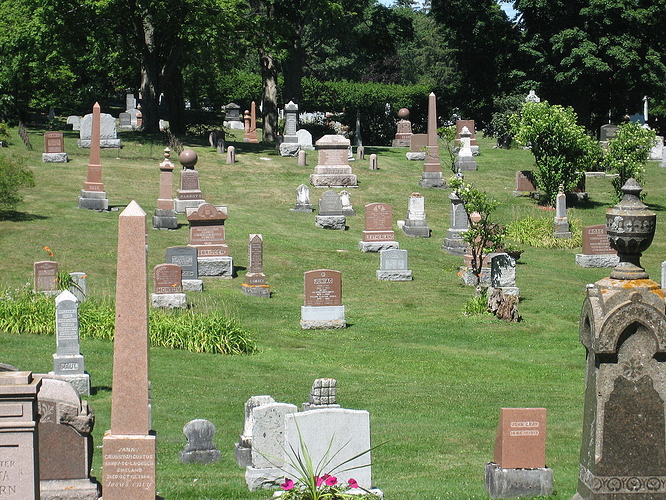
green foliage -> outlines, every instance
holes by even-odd
[[[464,304],[463,309],[463,314],[466,316],[471,316],[483,314],[491,315],[488,310],[488,305],[487,290],[483,289],[479,294],[473,297],[468,299]]]
[[[623,194],[621,188],[629,178],[634,178],[639,184],[644,185],[645,164],[649,158],[650,151],[655,142],[655,131],[642,127],[639,123],[624,123],[619,126],[614,137],[609,141],[608,149],[605,153],[601,164],[604,170],[617,173],[619,177],[614,177],[611,181],[618,201],[622,199]]]
[[[455,149],[456,125],[445,127],[441,127],[437,129],[437,134],[438,132],[440,146],[446,151],[450,162],[450,168],[453,173],[458,173],[455,164],[457,157]]]
[[[567,108],[557,105],[551,105],[545,102],[528,102],[523,105],[521,114],[512,116],[511,122],[517,142],[531,148],[537,168],[535,175],[537,187],[542,193],[547,203],[553,205],[560,185],[564,186],[565,191],[571,191],[578,183],[586,170],[593,170],[600,160],[601,150],[597,142],[587,135],[584,128],[576,124],[577,115],[572,108]]]
[[[569,249],[580,247],[582,243],[582,222],[576,218],[568,218],[572,238],[554,238],[554,226],[552,217],[541,217],[529,216],[515,221],[508,224],[506,228],[506,237],[521,244],[529,245],[538,248],[564,248]]]
[[[18,191],[23,188],[32,187],[35,185],[33,172],[26,167],[26,159],[22,157],[18,157],[7,152],[0,152],[0,210],[13,210],[19,203],[23,201],[23,197]]]
[[[484,134],[496,138],[497,142],[497,147],[509,149],[513,140],[514,131],[511,125],[511,118],[519,114],[525,101],[523,94],[514,94],[495,98],[493,103],[495,111],[492,116],[489,126],[484,130]]]

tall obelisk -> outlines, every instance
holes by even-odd
[[[100,105],[96,102],[93,107],[93,114],[91,128],[91,134],[90,157],[87,172],[86,180],[78,200],[78,208],[94,210],[108,210],[108,201],[102,180],[102,171],[100,150],[101,146],[101,118]]]
[[[439,157],[439,150],[437,128],[436,97],[434,93],[430,93],[429,97],[428,106],[427,143],[427,148],[422,178],[419,182],[420,187],[442,188],[446,188],[446,183],[443,179],[441,165]]]

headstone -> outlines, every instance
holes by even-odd
[[[532,171],[516,171],[515,185],[515,189],[513,193],[517,197],[522,196],[531,197],[537,191],[534,182],[534,176]]]
[[[255,101],[251,101],[251,109],[249,113],[246,110],[245,116],[246,132],[243,139],[244,142],[253,143],[258,143],[257,128],[256,105]],[[249,118],[249,124],[248,121],[248,116]]]
[[[358,146],[357,149],[357,159],[360,160],[364,160],[365,156],[364,157],[365,151],[365,150],[364,146]]]
[[[155,500],[156,490],[156,438],[151,429],[148,369],[148,299],[147,295],[146,214],[136,202],[132,201],[119,216],[118,259],[116,294],[116,319],[114,340],[113,387],[111,406],[111,429],[105,433],[103,440],[103,484],[104,500]],[[126,473],[128,461],[134,463],[131,476]]]
[[[470,141],[469,145],[471,150],[474,155],[479,155],[479,149],[478,144],[476,139],[476,135],[475,120],[456,120],[456,137],[455,144],[462,146],[463,130],[465,128],[467,128],[470,135],[469,137]]]
[[[100,151],[101,144],[100,119],[100,107],[98,103],[94,103],[92,115],[87,115],[89,124],[90,134],[89,144],[90,150],[90,158],[87,168],[87,173],[86,180],[78,200],[78,208],[91,210],[104,211],[108,210],[108,201],[102,180],[102,171]],[[84,133],[83,126],[80,134]]]
[[[132,130],[133,126],[132,125],[132,115],[126,112],[124,112],[119,114],[119,129],[122,130]]]
[[[346,218],[343,212],[343,204],[340,196],[335,191],[329,190],[323,193],[320,199],[318,209],[318,213],[315,218],[315,225],[320,228],[325,229],[346,230]]]
[[[301,307],[301,319],[300,324],[302,329],[334,329],[346,327],[345,312],[345,307],[342,303],[342,293],[341,272],[333,270],[319,269],[310,271],[304,272],[305,305]]]
[[[54,261],[41,261],[33,263],[34,285],[34,292],[44,292],[52,294],[58,291],[58,264]]]
[[[266,277],[263,271],[263,236],[260,234],[249,234],[248,257],[248,271],[245,277],[245,281],[241,286],[241,291],[247,295],[265,298],[270,298],[271,294],[270,290],[270,286],[266,284]]]
[[[198,252],[196,248],[187,246],[182,246],[178,247],[168,247],[166,251],[166,263],[179,265],[181,269],[182,285],[184,291],[203,291],[203,283],[198,276]]]
[[[376,271],[377,280],[392,281],[409,281],[413,280],[412,271],[408,269],[408,257],[407,250],[393,249],[380,250],[380,269]]]
[[[406,219],[398,226],[401,226],[404,233],[409,236],[426,238],[430,238],[430,229],[427,223],[425,209],[425,198],[419,193],[412,193],[408,200],[408,210]]]
[[[54,368],[52,374],[72,385],[79,395],[90,395],[90,375],[85,372],[84,357],[80,352],[79,337],[78,302],[75,296],[70,292],[66,290],[58,295],[55,300],[56,308],[55,318],[56,322],[56,342],[57,352],[53,354]]]
[[[477,166],[476,162],[473,158],[473,152],[470,145],[471,133],[469,129],[465,126],[463,126],[460,135],[460,146],[455,164],[456,169],[460,172],[469,171],[477,171]]]
[[[159,165],[160,172],[159,183],[159,196],[157,202],[157,207],[152,218],[152,225],[154,229],[178,229],[178,221],[175,210],[175,204],[172,196],[174,164],[170,160],[170,150],[168,147],[164,149],[164,159]]]
[[[40,500],[37,422],[38,418],[37,395],[42,384],[42,379],[33,377],[31,372],[15,371],[0,371],[0,449],[2,453],[0,460],[0,494],[5,498],[14,500]]]
[[[64,149],[64,134],[61,132],[45,132],[44,137],[45,147],[45,151],[42,155],[42,161],[50,163],[66,163],[68,160],[68,156]]]
[[[87,274],[83,272],[72,272],[69,273],[71,280],[69,291],[74,295],[79,303],[84,302],[87,298],[88,293],[87,286]]]
[[[600,131],[599,142],[607,142],[615,137],[618,127],[617,125],[611,124],[605,124],[600,127]]]
[[[566,206],[566,196],[564,192],[564,188],[561,184],[559,187],[559,191],[556,197],[556,214],[554,218],[554,236],[557,238],[571,239],[572,235],[569,228]]]
[[[125,104],[126,110],[135,109],[137,105],[137,102],[135,97],[133,93],[126,93],[126,102]]]
[[[352,169],[349,165],[348,151],[350,145],[350,141],[342,136],[338,135],[326,135],[319,139],[316,143],[318,151],[318,163],[310,177],[310,183],[315,187],[325,188],[326,187],[356,187],[358,184],[356,175],[352,173]]]
[[[342,204],[342,211],[343,215],[348,216],[355,216],[356,214],[353,208],[351,200],[351,193],[346,190],[342,190],[339,194],[340,199]]]
[[[652,147],[650,151],[649,160],[654,161],[659,161],[663,159],[662,157],[664,145],[664,136],[656,136],[655,142]]]
[[[377,154],[371,154],[369,160],[369,169],[372,170],[378,170]]]
[[[520,296],[519,288],[516,285],[516,262],[514,258],[503,252],[491,252],[488,257],[488,262],[490,269],[490,286],[488,290],[488,294],[492,293],[493,289],[501,289],[504,295]]]
[[[213,438],[216,431],[215,427],[210,421],[203,419],[197,419],[189,422],[184,426],[183,431],[188,442],[179,455],[180,461],[184,463],[201,463],[206,464],[213,463],[220,460],[221,456],[221,452],[217,449],[213,443]]]
[[[232,257],[228,256],[228,248],[225,238],[225,228],[224,224],[227,217],[227,206],[216,206],[205,203],[196,208],[186,208],[186,215],[190,225],[189,240],[189,246],[196,248],[198,252],[198,270],[199,276],[215,276],[225,278],[232,278],[234,274]]]
[[[235,456],[237,464],[241,467],[252,466],[252,457],[251,453],[253,437],[254,419],[254,414],[252,410],[256,407],[271,403],[275,403],[275,401],[271,396],[265,395],[260,396],[254,396],[247,400],[244,406],[245,411],[244,426],[243,432],[239,437],[239,442],[235,444]]]
[[[40,419],[37,427],[39,439],[39,454],[40,500],[97,500],[100,496],[100,485],[90,476],[93,448],[92,432],[95,421],[94,414],[85,401],[81,401],[76,389],[66,381],[54,378],[43,377],[41,389],[38,394],[38,403]]]
[[[426,157],[426,152],[428,140],[427,134],[412,134],[410,141],[410,151],[406,153],[406,159],[413,161],[424,161]]]
[[[485,477],[485,490],[491,498],[512,498],[551,495],[553,490],[553,470],[546,467],[546,408],[502,408],[495,441],[494,462],[486,464]]]
[[[365,228],[363,232],[363,240],[359,242],[358,247],[363,252],[378,252],[382,250],[399,248],[399,244],[395,239],[395,232],[393,231],[392,208],[390,205],[383,203],[370,203],[365,206]]]
[[[243,120],[240,114],[240,106],[237,104],[232,102],[224,106],[225,114],[224,127],[233,129],[238,130],[242,130],[244,127]]]
[[[296,133],[298,141],[299,146],[301,150],[314,150],[315,148],[313,145],[312,135],[307,129],[301,128],[303,129],[298,129]]]
[[[298,105],[291,101],[284,107],[284,134],[283,141],[280,145],[280,152],[281,156],[296,156],[300,150],[297,133],[298,125]]]
[[[599,225],[587,226],[583,228],[583,250],[582,254],[576,254],[575,259],[576,264],[582,267],[615,267],[619,262],[619,258],[616,251],[611,248],[608,238],[605,225],[601,224]]]
[[[85,115],[81,121],[80,130],[80,138],[77,143],[80,148],[90,148],[93,143],[98,143],[100,148],[121,148],[121,140],[117,138],[116,123],[116,119],[108,113],[99,113],[99,118],[95,117],[95,112],[93,106],[93,113]],[[96,120],[99,120],[99,140],[97,141],[93,135],[93,125]]]
[[[225,150],[225,139],[221,138],[218,138],[216,144],[216,152],[219,154],[224,154]]]
[[[179,161],[183,167],[180,178],[180,187],[177,191],[177,198],[174,205],[176,213],[186,213],[188,208],[195,208],[205,203],[200,187],[199,178],[199,174],[195,167],[198,160],[198,155],[193,149],[184,149],[179,156]]]
[[[304,184],[298,186],[296,193],[296,202],[294,208],[291,209],[292,211],[305,212],[311,213],[313,210],[312,204],[310,200],[310,192],[309,187]]]
[[[362,147],[363,143],[362,140],[361,125],[360,110],[357,110],[355,128],[354,134],[355,142],[355,146],[360,147]]]
[[[234,164],[236,160],[235,151],[235,147],[233,146],[228,146],[227,150],[227,154],[226,163],[229,164]]]
[[[397,130],[392,143],[392,147],[409,147],[412,135],[412,129],[411,122],[409,119],[409,110],[406,108],[401,108],[398,112],[399,120],[397,124]]]
[[[72,130],[75,131],[80,131],[81,119],[81,117],[74,115],[72,115],[68,117],[66,122],[68,125],[72,125]]]
[[[606,212],[606,226],[611,245],[620,254],[620,261],[608,277],[587,286],[580,322],[580,341],[585,346],[586,376],[578,487],[574,500],[603,500],[615,498],[624,500],[666,497],[666,428],[664,424],[666,381],[666,340],[663,334],[666,325],[663,292],[658,284],[650,279],[640,263],[640,256],[650,245],[655,234],[656,216],[640,200],[641,187],[632,178],[622,187],[623,200]]]
[[[154,292],[151,296],[151,303],[152,307],[170,309],[187,307],[187,301],[186,296],[183,292],[182,279],[182,269],[176,264],[168,264],[166,263],[155,266],[154,271]]]
[[[133,108],[126,111],[130,116],[130,124],[132,129],[140,129],[142,126],[142,112],[138,109]]]
[[[326,408],[338,408],[341,406],[337,402],[337,383],[336,379],[330,378],[319,378],[314,381],[309,395],[308,402],[302,404],[302,411]]]
[[[297,165],[300,167],[303,167],[307,165],[307,154],[305,150],[300,150],[299,149],[297,159],[298,157],[298,161]]]
[[[418,184],[422,187],[433,188],[445,188],[446,184],[442,176],[442,170],[439,155],[439,150],[437,130],[436,98],[433,92],[429,96],[428,112],[427,141],[425,160],[423,168],[422,177]]]

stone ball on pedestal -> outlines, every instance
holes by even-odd
[[[184,149],[179,156],[179,160],[183,167],[188,169],[192,169],[196,164],[198,160],[198,155],[194,150],[190,149]]]
[[[409,110],[406,108],[401,108],[398,112],[398,117],[401,119],[408,119],[410,114]]]

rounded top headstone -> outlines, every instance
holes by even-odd
[[[190,149],[184,149],[179,156],[179,160],[183,167],[189,169],[193,169],[196,164],[198,160],[198,155],[194,150]]]
[[[409,109],[405,108],[401,108],[398,112],[398,117],[402,119],[408,119],[410,114],[410,113]]]

